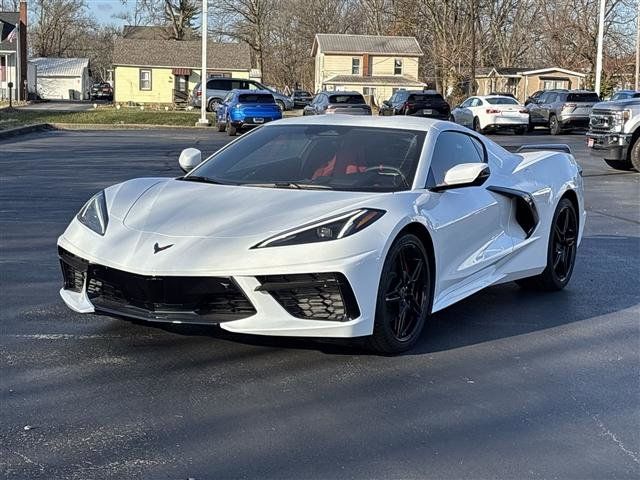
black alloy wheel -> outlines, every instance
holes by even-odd
[[[558,281],[566,283],[571,275],[574,266],[577,249],[577,243],[578,229],[577,216],[572,204],[565,205],[559,211],[554,224],[552,237],[553,244],[552,261],[553,269]]]
[[[399,238],[390,249],[383,267],[378,293],[373,335],[369,339],[369,346],[378,353],[393,354],[405,351],[414,346],[418,339],[431,309],[431,271],[426,251],[420,239],[410,233]]]
[[[577,252],[577,244],[579,228],[578,214],[574,205],[568,198],[562,198],[555,211],[549,238],[547,254],[547,264],[545,270],[539,275],[522,279],[515,281],[523,288],[536,290],[555,291],[561,290],[568,284],[574,269]]]
[[[479,133],[483,133],[483,130],[480,125],[480,121],[479,121],[478,117],[474,117],[473,122],[473,130]]]

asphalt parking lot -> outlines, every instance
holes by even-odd
[[[492,135],[502,145],[557,142],[570,144],[584,169],[589,219],[572,282],[565,291],[554,294],[525,293],[512,284],[493,287],[435,315],[415,350],[395,358],[379,357],[336,343],[233,335],[217,329],[180,326],[165,327],[70,312],[58,297],[61,281],[55,239],[91,194],[113,183],[140,176],[179,176],[177,157],[182,148],[197,147],[210,154],[229,139],[211,130],[113,131],[50,131],[0,140],[0,471],[4,479],[177,479],[278,478],[295,479],[550,478],[637,479],[640,475],[640,174],[614,171],[586,152],[583,135]]]

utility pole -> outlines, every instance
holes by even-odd
[[[202,17],[201,21],[202,53],[202,63],[200,88],[201,92],[201,116],[195,126],[209,126],[209,121],[206,116],[207,102],[207,46],[208,14],[208,0],[202,0]]]
[[[473,95],[475,92],[475,83],[476,61],[476,31],[475,27],[476,7],[476,0],[471,0],[471,62],[471,77],[469,87],[469,95]]]
[[[599,22],[598,27],[597,50],[596,64],[595,81],[595,87],[594,89],[596,94],[600,95],[601,91],[602,61],[603,51],[604,19],[605,21],[605,0],[600,0]]]
[[[638,79],[640,76],[640,2],[638,2],[638,25],[636,28],[636,87],[636,91],[640,90],[640,80]]]

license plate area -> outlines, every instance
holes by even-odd
[[[423,109],[422,112],[423,115],[432,115],[434,114],[434,110],[432,109]]]
[[[589,148],[593,148],[595,144],[595,139],[593,138],[588,138],[587,141],[587,145]]]

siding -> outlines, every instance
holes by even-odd
[[[352,58],[360,58],[360,74],[362,74],[363,64],[363,60],[362,56],[354,55],[334,55],[324,54],[324,64],[320,73],[321,75],[321,82],[335,75],[344,74],[352,75]]]
[[[171,68],[159,68],[115,66],[114,78],[115,102],[156,103],[173,103],[173,91],[175,83],[175,79]],[[140,69],[150,69],[152,72],[152,81],[151,90],[139,90],[139,73]],[[191,73],[188,83],[189,94],[192,91],[196,84],[200,82],[200,70],[193,69]],[[232,78],[249,79],[249,71],[235,71],[231,73]],[[209,68],[208,72],[217,71],[213,68]]]
[[[379,75],[394,75],[394,64],[396,58],[403,60],[403,69],[402,74],[410,78],[417,80],[418,78],[418,69],[419,57],[394,57],[372,56],[370,60],[372,67],[372,76]]]

